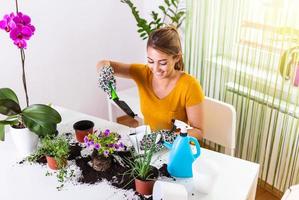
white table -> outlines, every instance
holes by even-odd
[[[0,143],[0,156],[1,160],[0,171],[0,200],[6,200],[25,199],[36,200],[45,199],[43,200],[57,199],[55,200],[66,199],[78,200],[87,199],[125,199],[123,195],[125,191],[113,188],[104,181],[94,185],[73,185],[72,183],[66,184],[62,191],[57,191],[56,187],[58,184],[55,176],[46,177],[44,173],[48,170],[46,166],[34,165],[21,165],[17,164],[18,158],[8,132],[5,142]],[[202,159],[206,157],[213,161],[220,167],[219,176],[216,182],[213,190],[210,194],[206,195],[199,194],[192,190],[191,179],[179,180],[187,186],[189,191],[196,193],[188,199],[217,200],[221,199],[238,200],[254,199],[256,186],[257,182],[259,165],[254,163],[242,160],[222,154],[204,149],[202,149]],[[62,116],[63,121],[58,127],[59,130],[65,132],[73,132],[72,127],[73,123],[82,119],[88,119],[94,121],[96,128],[104,129],[108,128],[119,133],[123,136],[129,132],[129,128],[125,126],[73,111],[61,108],[58,109]],[[162,159],[167,159],[167,154],[160,155]],[[135,192],[131,191],[131,195]]]

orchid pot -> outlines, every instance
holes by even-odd
[[[12,126],[10,126],[9,129],[12,139],[16,147],[18,153],[22,158],[25,157],[29,156],[31,154],[36,151],[39,138],[38,137],[35,133],[31,132],[28,128],[20,128]]]

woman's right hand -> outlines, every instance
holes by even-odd
[[[109,60],[102,60],[98,62],[96,66],[96,69],[99,74],[101,68],[105,66],[111,66],[111,64]]]

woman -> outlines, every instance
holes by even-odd
[[[195,78],[184,72],[184,66],[182,58],[182,50],[179,35],[176,29],[171,27],[166,27],[155,30],[150,35],[147,44],[147,65],[143,64],[127,64],[105,60],[100,61],[97,65],[98,70],[104,66],[112,66],[115,75],[121,77],[133,79],[137,84],[140,96],[141,108],[144,118],[144,123],[149,125],[152,130],[171,129],[172,127],[171,119],[177,119],[188,123],[194,128],[188,131],[189,135],[193,136],[199,139],[202,138],[203,108],[202,104],[204,97],[203,91]]]

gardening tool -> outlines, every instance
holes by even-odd
[[[116,93],[116,81],[114,77],[114,71],[112,67],[110,66],[103,66],[100,71],[99,78],[99,87],[103,89],[103,91],[107,93],[108,94],[110,99],[111,99],[128,115],[134,118],[136,115],[127,104],[127,103],[121,100],[119,100],[119,98]]]
[[[136,114],[135,114],[125,101],[119,100],[119,98],[114,88],[113,87],[111,82],[110,81],[109,86],[111,93],[111,98],[125,113],[133,118],[136,116],[138,115]]]
[[[197,158],[200,156],[200,146],[198,141],[195,137],[188,136],[187,131],[187,129],[192,129],[192,127],[187,124],[186,123],[179,120],[173,120],[174,129],[180,129],[180,132],[172,144],[168,142],[164,141],[163,137],[160,135],[157,136],[156,143],[161,143],[167,148],[171,151],[169,157],[167,168],[168,171],[171,176],[183,178],[189,178],[193,176],[192,169],[192,164],[195,160]],[[191,149],[190,142],[194,142],[196,149],[196,153],[194,154]]]

